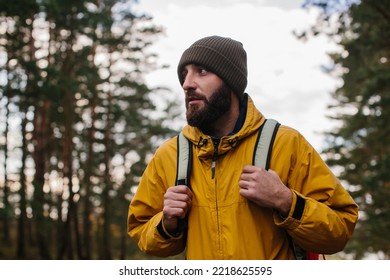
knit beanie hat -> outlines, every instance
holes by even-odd
[[[201,39],[192,44],[188,49],[184,51],[178,65],[178,78],[182,86],[184,82],[184,77],[182,77],[182,73],[185,66],[189,64],[194,64],[202,66],[220,77],[234,92],[238,97],[240,101],[244,94],[245,89],[247,85],[247,58],[246,53],[241,42],[236,41],[230,38],[215,36],[209,36]]]

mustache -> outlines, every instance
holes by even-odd
[[[186,93],[186,94],[185,98],[186,102],[187,103],[192,100],[206,100],[207,102],[207,98],[201,94],[200,94],[193,90],[188,90]]]

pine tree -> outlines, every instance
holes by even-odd
[[[100,1],[82,0],[28,1],[16,0],[11,2],[0,0],[0,18],[6,27],[0,48],[1,56],[7,59],[1,70],[7,83],[0,88],[0,96],[12,97],[18,108],[16,114],[22,125],[22,129],[16,133],[22,138],[19,156],[7,160],[21,166],[18,182],[8,183],[22,185],[19,193],[6,194],[17,198],[0,213],[15,209],[20,214],[18,235],[19,245],[17,257],[35,259],[106,259],[127,258],[135,250],[125,250],[127,206],[132,195],[131,189],[159,141],[175,133],[165,122],[172,114],[172,104],[166,101],[166,107],[156,117],[157,107],[152,94],[159,89],[148,88],[143,76],[159,66],[155,62],[155,55],[149,52],[148,48],[162,31],[154,25],[151,18],[133,11],[134,0],[106,0]],[[1,224],[12,232],[18,231],[12,228],[13,220],[3,220]],[[11,233],[11,243],[17,238]],[[10,259],[16,256],[7,254]],[[5,107],[0,111],[8,112]]]
[[[325,152],[328,164],[341,170],[340,178],[347,182],[348,189],[359,206],[359,220],[352,239],[347,246],[346,251],[352,253],[358,259],[365,257],[370,252],[384,258],[390,258],[390,246],[388,239],[390,232],[390,169],[390,128],[388,124],[390,120],[390,0],[378,1],[361,0],[363,1],[350,1],[347,7],[343,5],[347,1],[307,1],[307,5],[314,5],[322,8],[323,12],[318,25],[312,29],[321,33],[321,23],[326,22],[330,23],[332,18],[337,15],[336,31],[328,33],[329,29],[323,30],[334,38],[342,48],[342,52],[332,54],[334,65],[330,73],[340,76],[344,84],[333,93],[334,103],[330,105],[331,115],[340,125],[326,135],[328,147]]]

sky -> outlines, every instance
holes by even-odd
[[[229,37],[242,42],[248,58],[248,84],[246,91],[253,99],[257,108],[268,118],[274,118],[283,124],[295,128],[319,151],[324,147],[324,137],[322,133],[336,125],[326,117],[329,112],[326,107],[331,103],[330,93],[340,85],[340,81],[321,71],[322,67],[332,62],[327,54],[339,49],[326,36],[311,38],[305,42],[296,38],[292,32],[308,29],[315,22],[318,11],[301,8],[302,1],[298,0],[188,0],[139,0],[136,9],[153,17],[153,22],[164,28],[164,34],[158,38],[151,48],[159,57],[158,62],[171,66],[166,69],[152,72],[146,76],[146,82],[151,86],[167,86],[178,100],[183,100],[184,96],[175,71],[182,52],[197,40],[206,36],[215,35]]]

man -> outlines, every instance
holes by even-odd
[[[129,207],[128,222],[128,234],[137,241],[140,249],[149,254],[162,257],[178,254],[186,249],[186,259],[296,259],[291,240],[306,250],[323,254],[332,254],[342,250],[351,236],[357,220],[357,205],[309,143],[294,129],[281,125],[274,141],[269,171],[251,165],[258,131],[266,119],[255,106],[249,95],[244,93],[247,83],[247,62],[246,53],[240,42],[227,38],[212,36],[198,40],[183,53],[178,65],[178,76],[185,94],[187,125],[183,129],[184,136],[192,142],[192,168],[189,186],[175,184],[177,161],[177,137],[170,139],[158,149],[145,170],[135,195]],[[187,221],[187,227],[180,226],[183,220]]]

